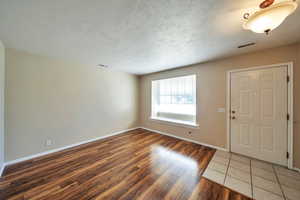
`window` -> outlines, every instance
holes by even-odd
[[[178,77],[174,78],[159,80],[152,81],[152,114],[151,118],[161,120],[194,125],[196,124],[196,75],[190,75],[188,76]]]

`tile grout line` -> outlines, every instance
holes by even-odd
[[[277,182],[279,185],[280,189],[282,193],[282,195],[284,199],[284,200],[288,200],[287,199],[284,192],[282,188],[282,186],[280,182],[276,171],[274,167],[274,165],[272,165],[273,171],[275,175]]]
[[[254,191],[253,186],[252,173],[252,161],[250,158],[250,175],[251,189],[252,197],[254,200]]]
[[[224,179],[223,184],[225,187],[225,182],[228,174],[228,170],[230,165],[232,154],[231,152],[230,154],[229,161],[227,167]]]

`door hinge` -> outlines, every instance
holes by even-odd
[[[290,80],[290,76],[287,76],[287,81],[289,84]]]
[[[288,151],[286,155],[287,159],[289,159],[289,153]]]
[[[288,113],[287,115],[287,119],[289,122],[290,118],[290,115]]]

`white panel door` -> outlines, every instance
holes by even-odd
[[[237,153],[262,160],[282,165],[287,166],[287,153],[288,123],[287,119],[288,99],[287,66],[281,66],[277,67],[250,71],[235,72],[231,74],[231,118],[230,122],[231,136],[231,151]]]

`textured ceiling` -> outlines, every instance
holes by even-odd
[[[278,28],[269,35],[257,34],[242,29],[243,17],[243,12],[254,12],[261,0],[117,0],[4,0],[0,0],[0,38],[7,47],[15,48],[37,54],[80,62],[92,68],[101,63],[109,66],[114,69],[136,74],[144,74],[229,56],[283,45],[300,41],[300,8]],[[258,45],[242,49],[237,49],[237,45],[255,41]]]

